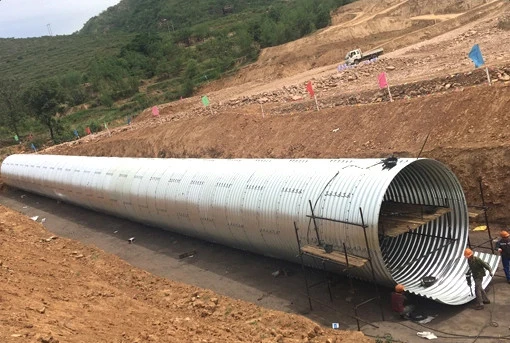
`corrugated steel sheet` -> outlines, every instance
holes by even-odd
[[[265,255],[298,262],[299,250],[294,227],[296,222],[301,245],[317,245],[317,237],[311,215],[333,220],[316,219],[321,243],[331,245],[335,251],[344,252],[360,257],[371,258],[377,282],[389,286],[402,282],[410,292],[448,304],[461,304],[472,300],[464,275],[467,266],[462,254],[467,242],[468,226],[467,206],[462,189],[455,175],[441,163],[430,159],[400,159],[394,167],[386,169],[379,159],[304,159],[282,160],[267,159],[251,160],[118,158],[40,155],[11,155],[1,165],[2,178],[8,185],[188,235]],[[419,227],[414,234],[406,233],[391,238],[380,233],[381,204],[388,201],[449,207],[450,213]],[[372,280],[372,271],[368,262],[363,268],[350,269],[350,274],[361,279]],[[435,276],[440,281],[427,288],[420,286],[422,276]],[[480,254],[496,270],[499,260],[498,256]],[[366,229],[370,257],[363,232],[361,212]],[[316,259],[309,258],[305,261],[312,266],[321,266]]]

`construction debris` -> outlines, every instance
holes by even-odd
[[[192,257],[196,254],[196,250],[192,250],[184,253],[179,254],[179,259],[182,259],[188,257]]]

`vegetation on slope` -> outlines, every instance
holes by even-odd
[[[234,4],[224,0],[197,1],[125,0],[88,21],[77,35],[24,39],[1,39],[0,43],[7,48],[0,50],[0,109],[0,139],[14,143],[12,135],[25,136],[46,131],[54,143],[72,139],[74,129],[83,131],[86,126],[100,130],[104,122],[120,121],[153,104],[170,101],[192,95],[195,88],[201,84],[220,77],[257,58],[260,48],[280,44],[297,39],[329,24],[331,10],[350,1],[348,0],[299,0],[291,1],[277,0],[239,1]],[[21,90],[15,93],[4,91],[14,84]],[[13,109],[9,103],[23,104]]]

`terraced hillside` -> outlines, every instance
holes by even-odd
[[[70,71],[84,72],[90,61],[97,56],[105,56],[118,54],[120,47],[127,43],[132,35],[116,35],[116,39],[112,40],[107,36],[96,36],[70,35],[63,36],[17,39],[10,39],[0,38],[0,73],[12,79],[17,79],[23,82],[30,82],[58,75],[63,75]]]

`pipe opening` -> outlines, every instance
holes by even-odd
[[[384,196],[379,217],[378,226],[379,244],[385,265],[395,282],[409,286],[413,285],[418,286],[424,276],[434,276],[438,281],[447,276],[452,266],[458,263],[463,249],[466,244],[468,232],[468,217],[466,201],[459,183],[451,171],[437,161],[429,160],[418,160],[406,167],[393,179]]]

